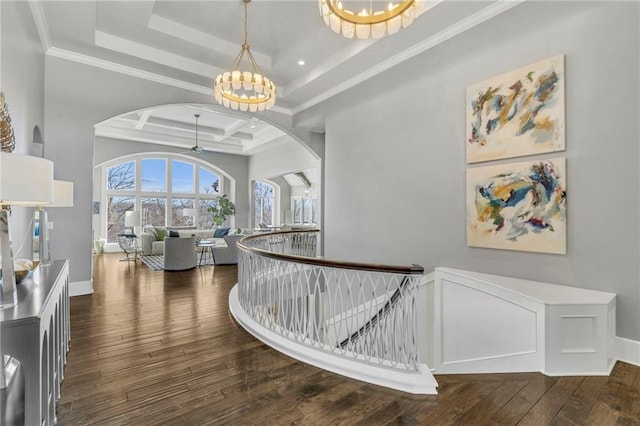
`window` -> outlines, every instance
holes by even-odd
[[[183,209],[193,209],[194,205],[194,199],[177,198],[173,198],[172,201],[171,222],[171,226],[177,226],[175,227],[186,226],[193,226],[193,217],[183,215]]]
[[[318,219],[318,205],[317,198],[313,198],[308,196],[303,197],[292,197],[293,220],[294,224],[316,224]]]
[[[216,175],[203,167],[199,167],[200,173],[199,183],[200,181],[199,192],[201,194],[213,194],[220,195],[220,178]]]
[[[125,212],[134,210],[134,203],[135,199],[132,197],[121,197],[111,196],[107,198],[107,242],[117,242],[117,235],[121,233],[125,233]]]
[[[254,189],[254,221],[256,226],[266,226],[270,227],[274,226],[274,188],[272,185],[262,182],[256,182]]]
[[[142,176],[141,183],[141,190],[144,192],[166,192],[166,159],[141,159],[141,172]]]
[[[104,169],[104,197],[107,207],[106,212],[102,219],[108,243],[117,243],[117,234],[125,232],[124,217],[126,211],[140,211],[141,227],[188,226],[196,226],[201,229],[210,229],[213,225],[212,216],[207,209],[223,191],[223,180],[221,176],[208,167],[186,159],[177,159],[174,155],[156,155],[147,157],[138,155],[106,165]],[[198,213],[194,216],[182,216],[185,208],[196,209]]]
[[[166,205],[167,199],[164,197],[141,197],[142,217],[141,223],[143,227],[153,226],[154,227],[161,227],[165,225],[166,209]]]
[[[112,166],[107,168],[107,174],[106,178],[108,190],[118,191],[131,190],[135,190],[135,162],[129,161]]]
[[[194,171],[195,167],[194,164],[183,162],[185,161],[173,160],[172,163],[172,192],[177,193],[194,193]]]
[[[213,213],[209,212],[208,208],[214,205],[214,200],[200,200],[199,205],[199,216],[198,229],[208,229],[213,228],[214,223],[213,220]]]

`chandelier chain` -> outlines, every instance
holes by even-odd
[[[247,43],[248,37],[248,14],[247,7],[248,1],[244,0],[244,41],[243,46],[247,46],[248,48],[248,41]]]

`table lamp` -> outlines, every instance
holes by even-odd
[[[53,162],[45,159],[31,156],[0,152],[0,206],[0,250],[2,270],[2,280],[0,296],[0,309],[11,307],[17,303],[17,294],[13,263],[13,256],[9,233],[9,206],[24,206],[43,205],[52,203],[54,198]]]
[[[135,234],[135,227],[140,225],[140,216],[137,211],[126,211],[125,214],[125,218],[124,222],[125,228],[127,227],[131,227],[131,234]]]
[[[73,207],[73,182],[54,180],[54,199],[53,203],[46,205],[37,205],[34,214],[34,227],[36,230],[34,233],[34,240],[37,235],[38,240],[37,244],[38,248],[37,256],[41,266],[48,266],[51,261],[49,245],[49,241],[48,216],[45,208],[56,207]],[[34,261],[36,256],[34,252]]]

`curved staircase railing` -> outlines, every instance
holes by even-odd
[[[230,308],[237,321],[250,332],[274,348],[303,361],[334,372],[365,381],[413,393],[436,393],[436,383],[428,368],[419,358],[417,300],[424,269],[416,265],[407,267],[334,261],[317,257],[318,230],[258,234],[246,237],[239,241],[238,282],[230,294]]]

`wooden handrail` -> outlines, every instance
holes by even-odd
[[[274,236],[295,233],[316,233],[320,231],[314,229],[312,230],[300,230],[269,232],[251,235],[244,237],[237,242],[238,248],[257,255],[279,260],[297,262],[315,266],[368,271],[409,275],[420,275],[424,274],[424,268],[419,265],[403,266],[380,264],[364,263],[340,261],[329,260],[321,258],[314,258],[303,256],[277,253],[262,249],[247,246],[243,242],[267,236]]]

